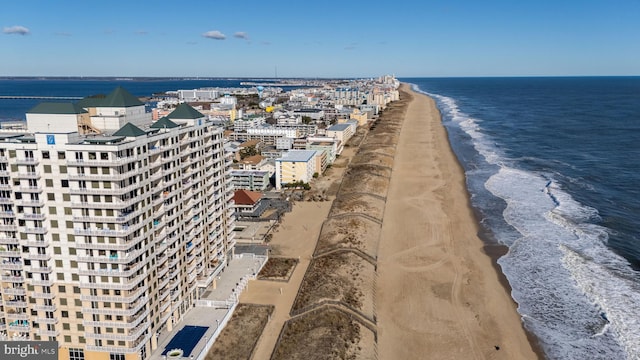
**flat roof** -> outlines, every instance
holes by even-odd
[[[316,150],[291,150],[281,155],[283,156],[275,161],[301,162],[308,162],[314,155],[315,157]]]
[[[325,130],[329,131],[343,131],[347,129],[347,128],[352,125],[348,123],[342,123],[338,124],[335,124]]]

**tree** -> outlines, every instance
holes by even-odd
[[[255,145],[251,145],[251,146],[244,148],[242,148],[239,152],[241,160],[245,159],[247,157],[253,156],[259,154],[257,150],[256,149]]]

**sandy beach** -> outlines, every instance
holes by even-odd
[[[327,193],[330,201],[296,203],[292,212],[286,215],[271,242],[274,255],[301,259],[287,282],[255,281],[240,298],[241,302],[274,305],[275,310],[253,353],[253,359],[513,359],[538,359],[522,326],[515,305],[478,237],[478,225],[470,207],[463,171],[451,149],[435,103],[428,97],[414,92],[404,83],[401,88],[401,100],[391,104],[369,130],[362,131],[341,159],[340,164],[316,185],[336,190]]]
[[[483,242],[477,237],[478,225],[471,210],[465,183],[464,173],[451,149],[437,109],[433,100],[422,94],[412,93],[414,100],[409,104],[399,140],[385,211],[378,257],[377,307],[378,321],[378,353],[382,359],[538,359],[530,345],[513,301],[499,280],[490,258],[483,251]]]

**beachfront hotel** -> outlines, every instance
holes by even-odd
[[[59,345],[59,359],[82,360],[146,359],[157,348],[159,334],[172,330],[222,271],[233,254],[234,239],[233,190],[230,168],[233,159],[223,151],[223,131],[190,106],[182,104],[165,117],[153,122],[143,103],[119,87],[105,98],[87,98],[76,104],[50,103],[40,104],[27,113],[27,127],[23,130],[0,131],[0,325],[0,340],[57,340]]]

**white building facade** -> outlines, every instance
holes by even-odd
[[[202,114],[183,104],[171,114],[152,125],[136,126],[129,122],[110,135],[81,136],[76,132],[41,131],[0,136],[0,340],[57,340],[61,347],[60,359],[67,359],[72,351],[83,354],[85,359],[146,359],[157,346],[157,335],[176,326],[233,255],[234,240],[233,189],[230,171],[232,159],[224,153],[222,129],[212,126]],[[47,117],[40,113],[31,120],[47,121]]]

